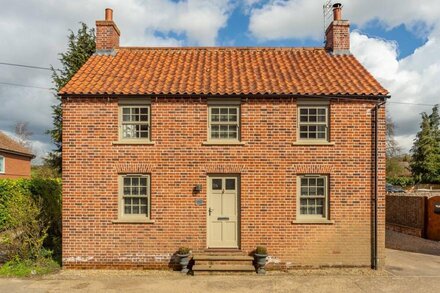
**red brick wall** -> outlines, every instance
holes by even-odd
[[[119,47],[119,41],[120,33],[116,25],[113,21],[96,21],[96,50],[107,50],[114,49]]]
[[[334,51],[350,51],[350,39],[349,22],[345,20],[341,20],[339,21],[333,21],[329,26],[326,31],[326,44],[325,48]]]
[[[31,159],[28,157],[21,156],[0,151],[0,156],[3,156],[5,159],[5,173],[0,173],[0,179],[9,178],[13,179],[16,178],[27,178],[31,176]]]
[[[305,146],[291,145],[296,137],[296,99],[274,99],[250,98],[241,100],[241,136],[245,146],[202,146],[207,136],[207,102],[206,98],[182,99],[159,98],[152,100],[152,139],[155,145],[111,145],[118,137],[118,104],[115,98],[72,98],[63,100],[63,263],[67,268],[118,267],[167,268],[171,256],[180,245],[189,246],[196,252],[206,248],[206,175],[212,173],[233,173],[241,175],[241,250],[251,252],[258,244],[267,245],[272,264],[284,266],[370,266],[371,238],[372,157],[372,102],[335,101],[330,104],[331,126],[331,140],[336,144],[327,146]],[[151,217],[154,224],[115,224],[118,208],[118,193],[117,182],[118,170],[144,171],[151,174]],[[303,172],[316,172],[330,174],[330,217],[334,224],[292,224],[296,217],[296,176]],[[384,182],[384,110],[380,114],[380,142],[379,253],[382,261],[384,249]],[[196,184],[202,184],[202,193],[193,195],[192,191]],[[204,198],[204,206],[195,206],[195,198]]]

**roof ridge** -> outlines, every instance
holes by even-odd
[[[230,47],[224,47],[216,46],[208,47],[210,46],[200,47],[155,47],[129,46],[126,47],[122,46],[116,50],[156,50],[160,49],[173,50],[226,50],[286,50],[290,51],[291,50],[300,50],[321,51],[325,51],[325,49],[321,47],[255,47],[251,46],[247,47],[246,46]]]

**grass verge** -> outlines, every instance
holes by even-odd
[[[0,276],[7,277],[27,277],[48,274],[56,271],[60,268],[59,264],[55,261],[49,258],[45,258],[36,261],[28,260],[21,261],[19,260],[12,260],[7,262],[2,266],[0,268]]]

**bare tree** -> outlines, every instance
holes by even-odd
[[[31,149],[31,137],[34,133],[33,132],[29,130],[29,122],[20,121],[16,123],[15,128],[15,133],[18,138],[18,142],[23,146],[27,148]]]
[[[398,156],[400,154],[401,150],[397,142],[394,137],[394,130],[395,126],[389,114],[390,113],[387,113],[386,118],[386,152],[387,158],[390,158]]]

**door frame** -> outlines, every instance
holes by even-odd
[[[206,205],[205,209],[206,215],[206,249],[241,249],[241,175],[236,173],[209,173],[206,177],[207,182],[206,195]],[[232,248],[228,247],[209,247],[209,212],[211,187],[210,179],[213,178],[218,178],[216,177],[225,178],[232,177],[236,178],[236,189],[237,195],[236,199],[237,221],[237,247]]]

